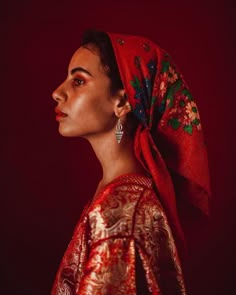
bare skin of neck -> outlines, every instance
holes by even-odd
[[[96,191],[97,192],[103,187],[117,177],[123,174],[128,173],[137,173],[145,175],[145,171],[134,155],[133,146],[133,139],[129,139],[124,133],[124,135],[120,143],[117,143],[114,130],[111,131],[95,138],[87,138],[89,141],[98,159],[101,164],[103,172],[103,176],[101,181],[100,181]]]

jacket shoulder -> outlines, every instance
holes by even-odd
[[[92,242],[97,242],[100,240],[109,238],[114,237],[127,237],[132,235],[134,224],[134,217],[136,209],[142,197],[149,188],[139,184],[121,184],[121,185],[110,188],[104,192],[92,207],[89,213],[89,221],[91,232],[91,238]]]

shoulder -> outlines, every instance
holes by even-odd
[[[142,197],[139,202],[137,209],[137,214],[146,213],[146,214],[150,213],[155,214],[158,212],[165,215],[164,210],[159,200],[158,196],[154,190],[150,188],[144,191]]]
[[[122,236],[127,237],[132,235],[135,212],[141,199],[145,196],[149,195],[148,191],[149,192],[151,188],[151,182],[150,178],[146,184],[142,178],[135,178],[129,177],[129,179],[125,181],[122,178],[122,181],[118,181],[107,187],[102,193],[91,208],[89,212],[89,220],[91,231],[92,240],[97,241],[101,239],[118,236]]]
[[[96,199],[92,207],[93,210],[99,208],[100,211],[107,212],[117,210],[121,213],[127,206],[130,208],[133,206],[135,207],[143,195],[145,191],[146,191],[152,188],[152,179],[140,175],[132,174],[126,174],[128,175],[123,175],[116,179],[103,189],[103,190]]]

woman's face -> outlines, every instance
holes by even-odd
[[[59,131],[61,135],[69,137],[79,136],[88,138],[94,135],[106,133],[114,127],[117,119],[114,114],[114,100],[112,99],[111,88],[111,80],[107,75],[100,61],[100,58],[98,52],[94,47],[93,50],[81,47],[74,53],[69,65],[67,78],[53,93],[53,97],[57,102],[58,104],[56,108],[57,115],[56,119],[59,123]]]

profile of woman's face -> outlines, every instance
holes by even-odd
[[[53,93],[53,98],[58,104],[56,108],[57,115],[56,119],[59,123],[59,131],[61,135],[69,137],[79,136],[88,138],[96,134],[101,134],[108,131],[114,127],[116,119],[115,120],[114,109],[111,91],[111,80],[107,75],[101,63],[99,55],[97,50],[93,48],[92,50],[81,46],[74,54],[70,62],[68,69],[68,75],[66,79]]]

